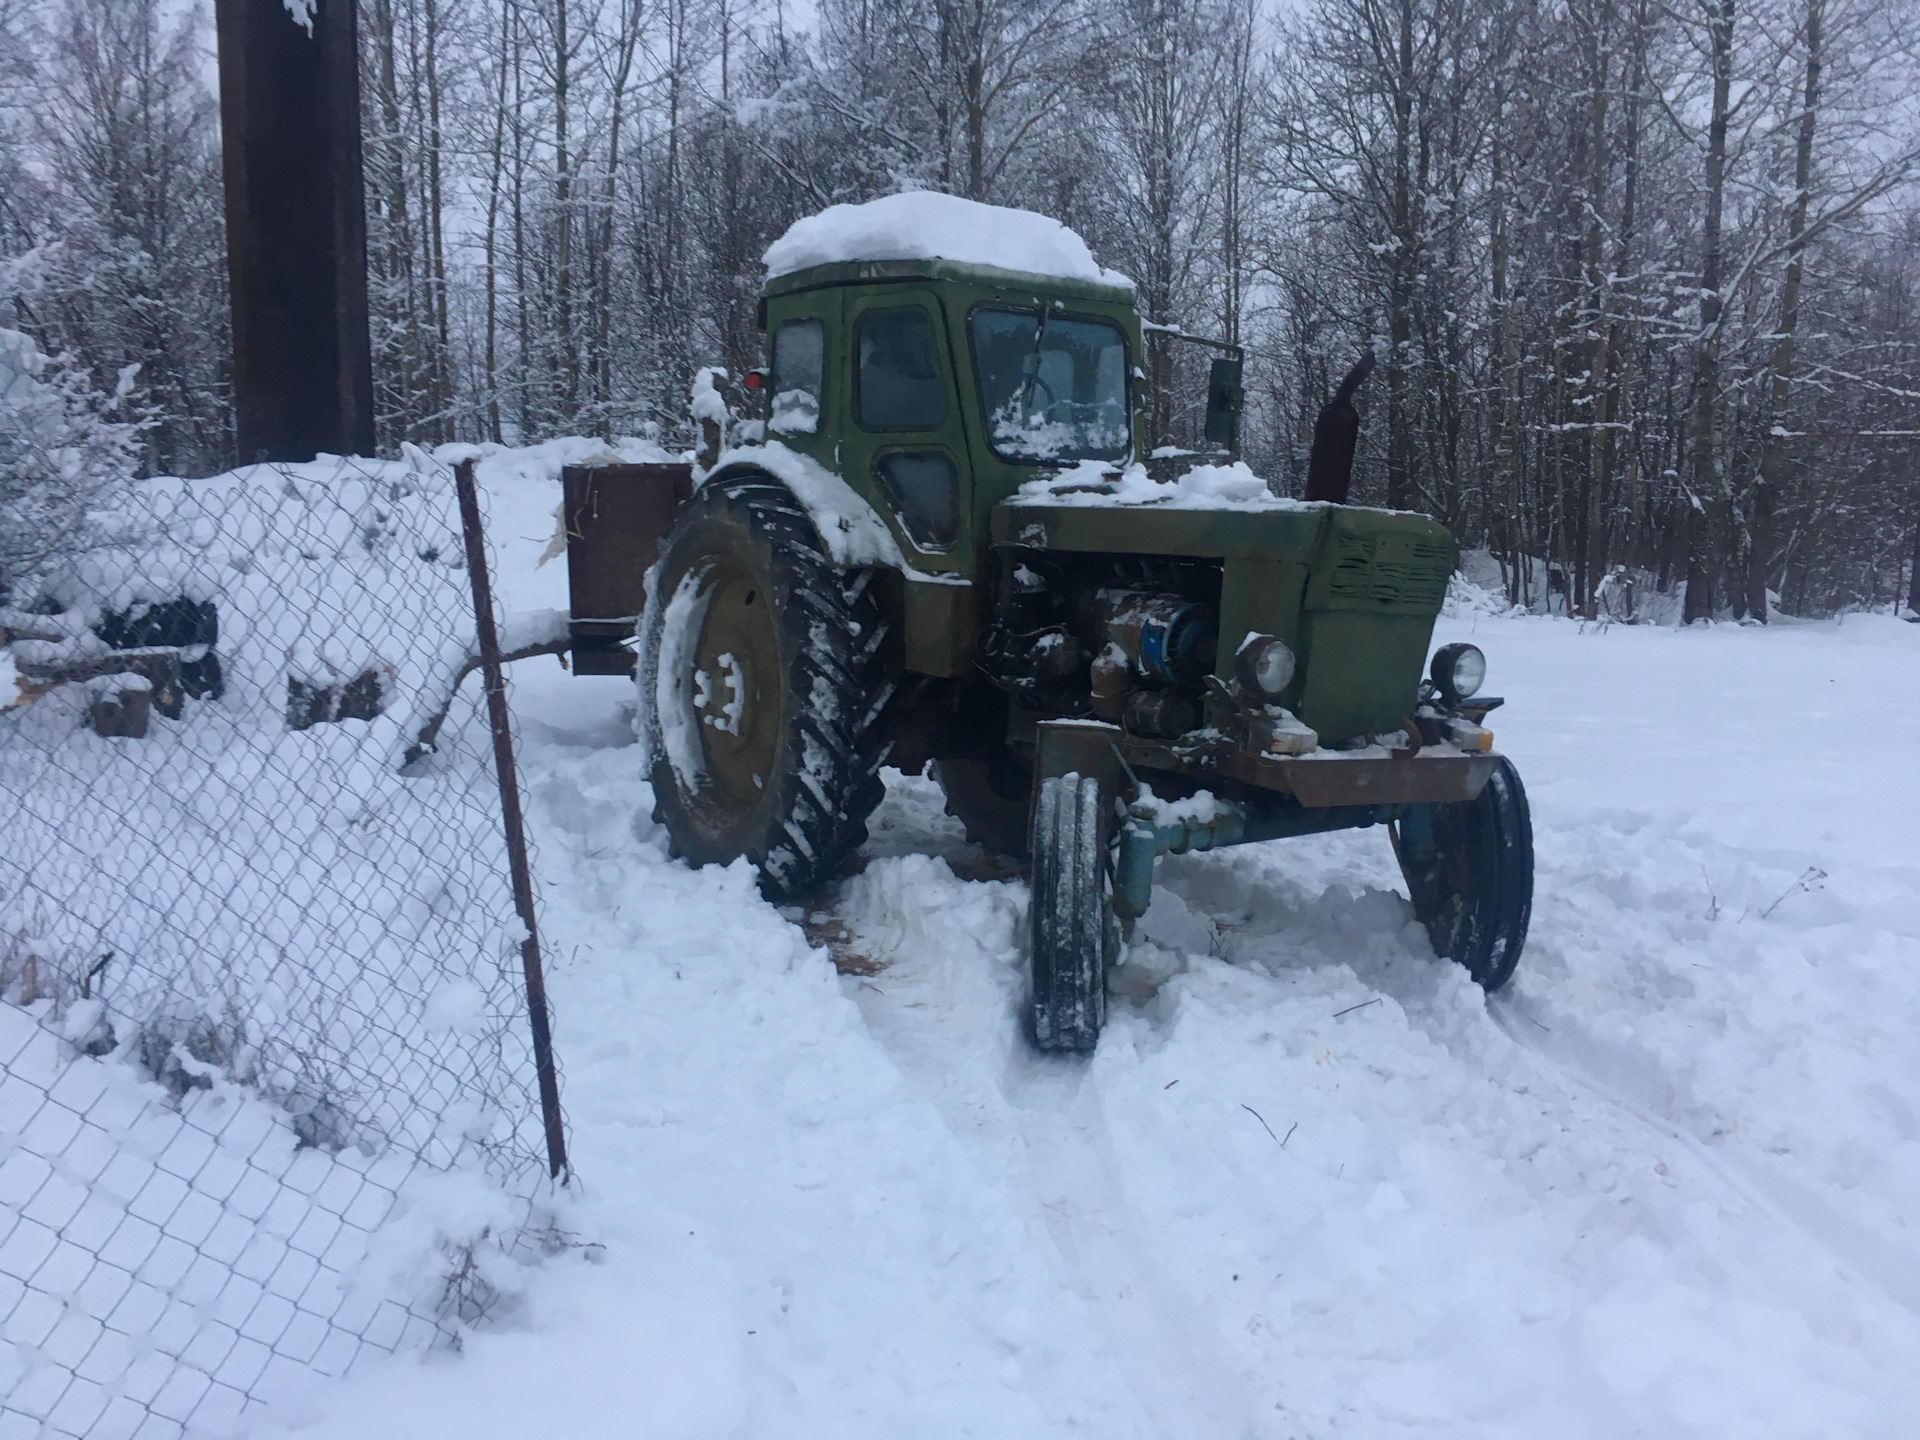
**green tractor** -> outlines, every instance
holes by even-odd
[[[1091,1051],[1104,1021],[1106,977],[1148,904],[1157,856],[1350,828],[1386,826],[1433,947],[1491,991],[1511,976],[1527,933],[1532,887],[1531,824],[1516,770],[1491,748],[1483,656],[1471,645],[1426,652],[1457,556],[1448,531],[1421,515],[1273,497],[1239,464],[1200,464],[1161,484],[1146,474],[1143,327],[1129,284],[1058,250],[1075,237],[1041,218],[937,197],[893,197],[972,224],[849,225],[791,246],[760,300],[770,363],[747,380],[766,400],[764,419],[713,455],[661,541],[639,630],[638,678],[658,819],[689,863],[752,861],[768,896],[795,897],[835,875],[865,838],[886,762],[916,774],[931,766],[970,839],[1031,863],[1029,1034],[1041,1050]],[[1238,350],[1222,346],[1209,389],[1207,435],[1231,449],[1239,420]],[[1020,225],[1057,229],[1055,250],[1017,243]]]

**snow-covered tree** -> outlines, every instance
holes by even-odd
[[[100,393],[69,357],[48,358],[25,333],[0,327],[0,602],[27,603],[34,597],[19,592],[47,565],[80,553],[96,538],[94,510],[131,476],[138,459],[141,425],[119,417],[135,387],[138,368],[130,365],[120,373],[111,393]]]
[[[1151,318],[1249,346],[1246,453],[1283,488],[1301,484],[1313,419],[1331,386],[1364,348],[1380,361],[1364,392],[1357,498],[1425,509],[1499,556],[1513,589],[1591,617],[1643,587],[1687,588],[1693,612],[1764,615],[1769,592],[1791,610],[1893,600],[1914,542],[1920,397],[1918,44],[1904,0],[1044,0],[827,0],[803,9],[706,0],[359,0],[379,443],[660,430],[687,442],[686,389],[700,366],[757,363],[759,254],[798,216],[906,188],[934,188],[1048,212],[1082,232],[1102,260],[1134,275]],[[100,377],[140,364],[128,408],[151,416],[140,459],[147,470],[212,468],[228,456],[226,318],[207,0],[0,0],[0,319]],[[1155,438],[1190,439],[1204,355],[1150,354]]]
[[[27,333],[49,354],[66,354],[99,377],[139,366],[129,405],[152,420],[141,436],[141,465],[150,472],[201,473],[231,461],[230,352],[217,112],[208,84],[210,25],[159,0],[52,0],[14,13],[11,34],[0,31],[0,51],[18,70],[1,84],[0,167],[18,180],[0,190],[0,320]]]

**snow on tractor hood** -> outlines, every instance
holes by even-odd
[[[1015,506],[1037,505],[1082,508],[1149,506],[1167,509],[1270,511],[1308,511],[1328,508],[1326,502],[1309,502],[1273,496],[1266,482],[1241,461],[1223,465],[1199,464],[1166,483],[1153,481],[1144,467],[1136,462],[1117,470],[1111,462],[1089,460],[1057,473],[1025,483],[1008,502]]]
[[[827,264],[866,261],[939,259],[1049,277],[1133,289],[1129,277],[1098,265],[1083,239],[1057,220],[1029,211],[989,205],[942,193],[921,191],[898,194],[860,204],[838,204],[798,221],[764,253],[768,279]]]
[[[1301,500],[1273,495],[1267,482],[1242,461],[1220,464],[1199,463],[1168,481],[1155,481],[1137,461],[1120,468],[1110,461],[1089,460],[1025,483],[1005,503],[1014,507],[1043,506],[1058,508],[1152,508],[1182,510],[1303,513],[1337,508],[1364,509],[1381,514],[1419,515],[1423,512],[1386,509],[1382,506],[1334,506],[1333,502]]]

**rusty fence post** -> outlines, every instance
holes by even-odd
[[[475,463],[470,457],[456,464],[455,476],[473,603],[515,906],[524,930],[521,956],[534,1050],[550,1177],[558,1178],[568,1168],[528,858],[501,659],[475,482]]]

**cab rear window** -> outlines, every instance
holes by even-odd
[[[782,323],[775,332],[773,343],[773,394],[768,428],[778,433],[801,434],[818,431],[823,362],[823,323],[818,318],[803,318]]]

